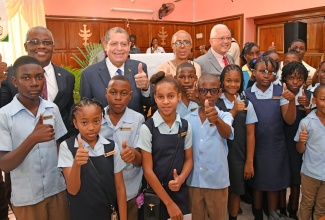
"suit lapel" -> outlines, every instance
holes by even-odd
[[[59,70],[56,66],[52,64],[53,66],[54,72],[56,79],[58,88],[58,92],[53,102],[56,103],[59,99],[60,101],[60,99],[64,92],[63,91],[65,90],[66,86],[66,81],[62,75],[61,74]]]
[[[222,72],[222,69],[219,63],[213,54],[211,50],[211,48],[208,52],[208,55],[210,63],[216,68],[218,72]]]
[[[99,62],[99,68],[98,73],[99,71],[99,76],[103,84],[104,84],[105,88],[107,88],[108,83],[110,80],[111,79],[109,71],[106,64],[106,59],[102,60],[104,61]]]

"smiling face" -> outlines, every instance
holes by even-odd
[[[86,106],[78,107],[78,108],[74,114],[73,123],[76,129],[78,129],[81,136],[83,140],[84,140],[91,146],[95,146],[96,143],[98,138],[97,137],[99,132],[101,128],[102,114],[102,112],[99,106],[95,105],[84,105]]]
[[[176,114],[176,110],[178,103],[181,99],[181,92],[180,94],[175,86],[175,85],[169,82],[163,82],[156,85],[156,92],[154,96],[155,101],[159,109],[159,112],[163,119],[176,117],[175,116]]]
[[[290,46],[288,50],[296,50],[300,55],[302,60],[306,52],[306,45],[302,42],[298,42],[300,41],[292,43],[292,45]]]
[[[227,53],[230,48],[231,44],[231,34],[229,30],[226,26],[222,25],[220,25],[212,30],[210,37],[210,43],[213,50],[219,54],[224,55]]]
[[[130,83],[126,81],[118,80],[111,80],[108,85],[108,87],[106,91],[106,98],[109,105],[109,111],[111,111],[115,113],[116,114],[124,114],[126,107],[131,99],[132,92],[131,89]]]
[[[131,43],[129,42],[127,37],[125,33],[114,33],[114,32],[110,34],[110,38],[107,43],[106,45],[106,49],[107,55],[111,63],[115,66],[119,68],[120,67],[124,64],[128,57]]]
[[[238,92],[241,86],[242,79],[241,74],[241,73],[236,70],[230,70],[225,74],[223,84],[223,88],[224,92],[229,94],[230,95],[237,95]]]
[[[12,79],[13,85],[18,88],[18,92],[19,94],[18,99],[24,104],[29,103],[29,102],[34,100],[38,100],[44,86],[44,72],[43,68],[39,65],[35,64],[27,64],[20,66]]]
[[[28,41],[36,40],[43,41],[51,41],[53,42],[52,36],[48,30],[44,29],[35,29],[31,30],[27,37],[27,40],[24,45],[25,49],[29,56],[30,56],[34,57],[40,61],[43,67],[47,66],[50,63],[52,56],[54,48],[54,44],[50,45],[47,45],[43,43],[36,45],[32,43],[28,43]]]

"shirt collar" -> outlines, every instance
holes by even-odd
[[[220,99],[222,99],[229,103],[234,103],[230,101],[229,101],[224,94],[223,92],[220,97]],[[240,97],[237,93],[237,100],[240,100]]]
[[[123,76],[125,72],[124,69],[125,63],[122,63],[124,64],[120,67],[119,68],[113,65],[107,56],[106,60],[106,64],[108,69],[111,76],[112,77],[116,75],[118,75],[116,71],[118,70],[116,69],[121,69],[123,72]]]
[[[109,141],[105,138],[99,134],[98,135],[98,139],[96,145],[95,144],[94,149],[91,148],[89,144],[82,139],[82,143],[85,148],[88,148],[93,150],[94,151],[98,151],[103,149],[104,148],[104,144],[110,144],[110,141]],[[74,147],[77,148],[78,148],[78,141],[75,141],[74,143]],[[80,132],[77,137],[77,140],[80,136],[81,138]]]
[[[28,111],[29,113],[29,110],[23,106],[23,104],[17,98],[19,94],[15,95],[12,102],[11,111],[11,116],[13,116],[19,112],[19,111],[24,110]],[[48,108],[54,107],[54,104],[50,102],[44,100],[40,98],[40,103],[38,109],[37,116],[37,118],[39,114],[45,112],[45,109]]]
[[[212,46],[211,48],[211,51],[216,58],[220,60],[221,59],[223,59],[223,55],[220,54],[213,50]]]
[[[306,118],[317,119],[318,119],[318,116],[316,114],[317,109],[315,109],[311,111],[306,117]]]
[[[53,66],[51,62],[46,66],[42,68],[45,70],[45,74],[48,73],[50,73],[52,68],[53,68]]]
[[[258,92],[263,93],[260,89],[257,88],[256,83],[257,82],[255,82],[252,87],[251,90],[251,92]],[[264,94],[271,93],[273,93],[273,83],[271,83],[269,87],[264,93]]]
[[[159,111],[160,110],[156,111],[152,117],[153,118],[154,126],[157,127],[166,122],[164,120],[161,116],[159,112]],[[178,122],[182,127],[181,119],[179,113],[176,112],[176,117],[175,122]]]
[[[120,122],[124,122],[130,124],[134,122],[134,118],[132,113],[131,112],[131,111],[127,106],[123,115],[117,124],[117,126]],[[104,108],[105,114],[105,118],[106,119],[102,120],[102,125],[107,123],[108,124],[114,126],[111,123],[111,121],[108,114],[107,113],[107,112],[109,108],[109,106],[108,106]]]

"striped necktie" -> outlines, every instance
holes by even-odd
[[[115,71],[119,74],[117,75],[123,75],[123,73],[121,69],[117,69],[117,71]]]
[[[41,99],[42,98],[46,100],[48,99],[48,92],[47,87],[46,76],[45,75],[46,75],[44,71],[44,84],[41,95]]]
[[[225,65],[225,67],[229,65],[228,61],[226,57],[227,56],[223,56],[223,60]]]

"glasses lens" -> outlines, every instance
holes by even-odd
[[[206,95],[208,91],[206,88],[199,88],[198,90],[201,95]]]
[[[53,41],[49,40],[45,40],[41,42],[44,44],[42,45],[48,45],[46,46],[53,45]]]
[[[210,89],[211,96],[212,95],[214,95],[218,94],[219,90],[219,88],[214,88]]]

